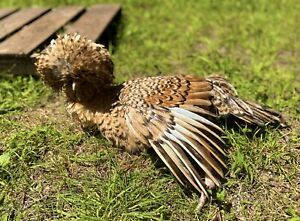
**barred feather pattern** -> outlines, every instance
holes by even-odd
[[[264,125],[269,123],[285,125],[280,113],[263,107],[254,103],[240,99],[232,85],[222,77],[215,77],[201,78],[190,76],[164,76],[140,78],[128,81],[120,85],[112,85],[113,73],[112,63],[109,59],[108,53],[104,48],[76,35],[68,35],[58,39],[36,58],[37,71],[43,76],[43,80],[54,89],[60,88],[66,93],[69,104],[68,109],[72,116],[79,120],[83,126],[96,128],[109,140],[131,152],[137,152],[152,148],[181,184],[190,185],[207,197],[207,188],[214,188],[221,185],[221,181],[226,170],[226,153],[224,141],[221,137],[224,133],[223,129],[216,124],[216,119],[232,115],[248,123],[258,125]],[[78,48],[84,49],[78,58]],[[96,61],[89,59],[90,54]]]

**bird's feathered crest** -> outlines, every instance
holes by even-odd
[[[37,71],[41,76],[44,82],[53,88],[58,90],[67,84],[71,84],[75,81],[85,82],[99,86],[104,85],[111,84],[113,80],[113,64],[110,58],[109,52],[105,49],[103,45],[97,44],[77,34],[67,34],[62,36],[58,36],[57,40],[52,40],[49,46],[38,55],[36,57],[36,64]]]

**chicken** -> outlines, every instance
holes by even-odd
[[[193,186],[201,195],[201,206],[209,196],[207,189],[212,189],[220,186],[227,167],[225,160],[226,156],[225,143],[221,136],[225,134],[218,122],[218,118],[229,118],[243,121],[247,124],[262,126],[269,124],[285,126],[285,123],[280,113],[251,102],[239,98],[235,89],[227,80],[221,77],[212,77],[202,78],[190,76],[165,76],[138,78],[118,85],[113,83],[114,76],[112,63],[109,53],[104,47],[76,34],[67,34],[51,41],[50,45],[36,57],[36,68],[43,81],[55,90],[65,93],[68,104],[67,109],[70,114],[80,122],[83,127],[99,130],[105,138],[133,153],[137,153],[152,148],[158,156],[182,185]]]

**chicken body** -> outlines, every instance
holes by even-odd
[[[232,116],[247,123],[261,126],[269,123],[284,126],[280,113],[253,103],[240,99],[232,85],[222,77],[199,78],[190,76],[165,76],[140,78],[126,82],[120,85],[112,84],[113,74],[113,67],[108,53],[104,48],[77,35],[67,35],[60,38],[37,57],[37,69],[46,83],[56,90],[61,90],[65,93],[69,104],[67,108],[71,115],[79,120],[84,127],[95,127],[108,139],[117,145],[123,147],[130,152],[137,152],[152,148],[181,184],[192,186],[204,196],[208,196],[206,189],[220,186],[226,167],[225,159],[226,157],[225,144],[221,137],[225,133],[216,123],[218,119]]]

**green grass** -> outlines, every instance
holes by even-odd
[[[117,81],[123,81],[138,76],[191,73],[200,76],[216,74],[225,76],[235,85],[241,97],[264,103],[283,112],[293,129],[280,132],[267,127],[265,133],[242,128],[238,131],[228,130],[227,136],[231,146],[229,158],[230,167],[223,187],[213,193],[213,200],[199,213],[194,211],[197,205],[198,197],[196,193],[186,194],[165,168],[157,168],[147,155],[133,156],[113,146],[102,138],[85,134],[79,127],[65,112],[63,99],[54,94],[37,79],[22,77],[7,77],[4,72],[0,78],[0,221],[13,220],[206,220],[212,218],[219,210],[226,220],[300,220],[300,168],[299,136],[300,132],[300,5],[298,0],[218,1],[168,1],[128,0],[122,2],[123,14],[118,31],[117,44],[111,48],[116,69]],[[0,2],[1,7],[16,6],[81,4],[90,5],[98,1],[69,0],[23,1],[6,0]]]

